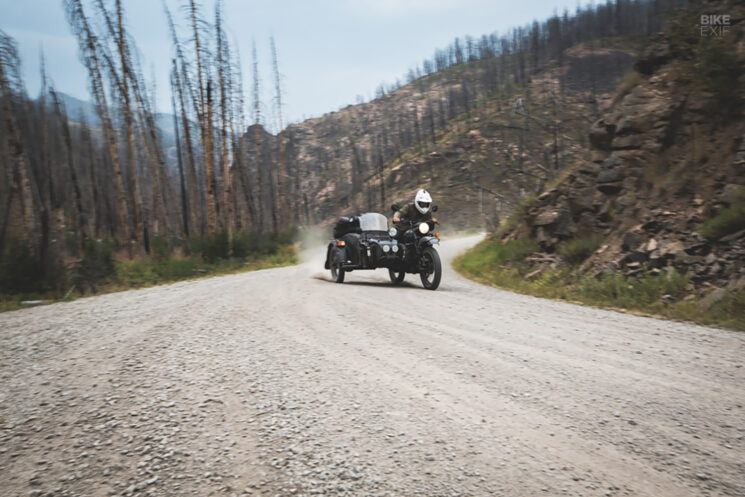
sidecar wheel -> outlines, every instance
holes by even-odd
[[[401,271],[397,272],[392,269],[389,269],[389,275],[391,282],[395,285],[402,283],[405,277],[405,271]]]
[[[424,268],[420,273],[420,277],[424,288],[431,290],[436,290],[439,286],[442,274],[442,270],[440,258],[438,252],[432,247],[427,247],[422,254],[420,261],[420,267]]]
[[[339,268],[335,265],[331,264],[331,275],[333,280],[338,283],[344,283],[345,273],[344,269]]]

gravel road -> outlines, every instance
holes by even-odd
[[[745,334],[616,313],[518,295],[478,285],[457,276],[447,263],[440,290],[428,292],[408,274],[410,284],[396,288],[387,284],[387,272],[354,272],[343,286],[330,281],[319,259],[301,266],[232,275],[96,297],[0,314],[0,496],[209,495],[534,496],[546,495],[655,496],[745,495]],[[441,248],[444,262],[478,240],[474,237],[445,242]]]

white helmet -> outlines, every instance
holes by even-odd
[[[420,213],[425,214],[431,209],[432,199],[428,191],[421,189],[416,193],[414,204],[416,208]]]

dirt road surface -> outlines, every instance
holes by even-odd
[[[441,289],[428,292],[408,274],[408,286],[391,287],[384,272],[354,272],[343,285],[331,282],[318,259],[300,266],[233,275],[101,296],[0,314],[0,496],[213,495],[527,496],[554,495],[611,496],[658,496],[745,495],[745,334],[633,316],[522,296],[478,285],[457,276],[447,263]],[[445,242],[440,250],[445,262],[478,240],[474,237]]]

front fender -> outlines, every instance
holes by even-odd
[[[439,245],[440,242],[438,238],[431,236],[424,236],[426,237],[422,237],[418,242],[419,249],[423,249],[427,247],[432,246]]]

